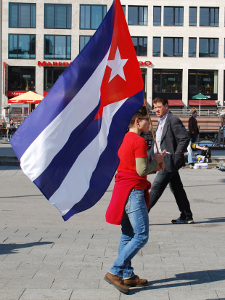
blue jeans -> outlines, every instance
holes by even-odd
[[[192,151],[188,152],[187,153],[188,164],[193,164],[193,162]]]
[[[149,220],[148,213],[145,200],[144,190],[138,190],[132,189],[126,202],[125,207],[124,213],[121,225],[122,234],[118,251],[118,256],[109,272],[114,275],[122,277],[123,279],[127,279],[133,277],[134,275],[133,269],[131,265],[131,260],[146,243],[147,243],[149,235]]]

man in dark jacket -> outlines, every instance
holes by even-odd
[[[158,120],[159,124],[156,133],[156,142],[157,146],[154,144],[150,151],[150,158],[154,158],[154,153],[161,152],[166,149],[167,153],[164,157],[165,169],[158,172],[151,189],[150,194],[150,210],[155,205],[169,183],[171,190],[172,191],[181,214],[179,218],[170,221],[175,224],[181,224],[185,223],[189,224],[194,222],[193,220],[189,202],[178,171],[181,167],[185,165],[184,158],[184,153],[186,150],[189,143],[189,138],[188,133],[180,119],[171,113],[168,106],[168,100],[163,97],[156,97],[153,101],[156,114],[159,118]]]
[[[197,122],[196,118],[197,116],[197,112],[195,109],[192,113],[192,115],[189,119],[188,123],[189,133],[192,144],[193,143],[197,140],[197,136],[199,133],[199,131]]]

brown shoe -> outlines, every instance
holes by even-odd
[[[107,273],[104,278],[107,282],[111,284],[121,292],[127,294],[128,294],[130,290],[129,289],[123,282],[123,279],[120,277],[112,274],[108,272]]]
[[[139,276],[135,275],[134,276],[128,279],[123,279],[123,282],[126,286],[131,287],[141,287],[147,285],[148,281],[147,279],[140,279]]]

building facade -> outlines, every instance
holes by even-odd
[[[208,97],[201,104],[208,108],[215,107],[218,99],[222,105],[225,99],[224,93],[225,47],[225,1],[219,0],[213,5],[211,1],[205,0],[187,0],[182,3],[177,0],[121,0],[121,2],[133,41],[142,72],[145,85],[145,97],[151,106],[155,96],[166,96],[169,100],[170,106],[186,109],[198,105],[198,101],[191,100],[194,95],[201,93]],[[45,96],[61,74],[79,53],[95,32],[111,5],[113,0],[92,1],[88,0],[69,1],[59,0],[33,0],[19,1],[2,0],[2,29],[1,114],[5,113],[4,107],[11,103],[11,98],[27,91],[34,91],[41,95]],[[34,108],[35,103],[24,108],[25,114]]]

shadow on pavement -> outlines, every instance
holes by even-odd
[[[211,270],[201,271],[191,272],[176,274],[175,277],[159,280],[149,282],[147,286],[143,288],[143,289],[148,290],[167,288],[179,287],[183,286],[194,285],[204,284],[218,281],[225,280],[225,269],[221,269],[217,270]],[[135,288],[130,290],[130,294],[134,294],[140,292],[141,292],[142,289],[139,289]]]
[[[9,244],[0,244],[0,255],[11,254],[16,254],[20,248],[26,248],[30,247],[46,245],[51,244],[53,244],[53,242],[32,242],[34,243],[18,244],[13,244],[15,243]]]
[[[0,197],[0,199],[8,199],[21,198],[34,197],[38,197],[43,196],[41,193],[40,194],[32,195],[23,195],[9,196],[4,196]]]
[[[220,217],[218,218],[209,218],[208,220],[199,222],[195,222],[194,224],[198,224],[211,223],[218,223],[225,222],[225,217]]]
[[[203,224],[210,224],[217,223],[221,223],[225,222],[225,217],[221,217],[217,218],[210,218],[206,220],[197,222],[195,222],[192,224],[176,224],[168,223],[164,223],[156,224],[158,223],[150,224],[151,226],[155,225],[160,226],[160,225],[165,226],[165,225],[176,226],[191,226]]]

